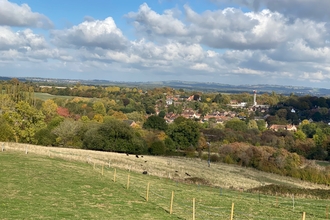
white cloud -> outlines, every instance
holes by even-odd
[[[138,12],[130,12],[125,16],[131,21],[135,28],[138,33],[145,33],[150,38],[152,38],[159,35],[163,35],[168,37],[173,36],[187,36],[187,31],[183,22],[176,18],[178,11],[174,9],[172,10],[165,10],[163,14],[159,14],[154,11],[145,3],[139,7]]]
[[[275,60],[277,60],[287,62],[325,62],[327,59],[329,62],[330,54],[330,47],[317,47],[311,48],[305,40],[301,39],[299,39],[292,41],[288,42],[275,50],[272,51],[268,53],[268,56]]]
[[[0,50],[17,49],[21,49],[25,50],[36,49],[45,48],[47,44],[45,39],[43,36],[35,34],[30,29],[26,29],[21,31],[14,32],[8,27],[0,26]]]
[[[248,7],[256,11],[260,10],[262,8],[267,8],[272,11],[281,13],[288,17],[293,18],[306,18],[316,20],[329,20],[330,16],[330,11],[328,10],[330,7],[330,1],[324,0],[211,0],[211,1],[220,5],[226,2],[229,3],[233,3],[244,6]]]
[[[142,4],[138,12],[132,12],[127,15],[134,27],[138,35],[152,41],[162,42],[160,43],[175,41],[186,44],[192,44],[196,43],[206,45],[213,48],[234,49],[244,50],[247,49],[261,49],[265,50],[275,48],[291,39],[295,39],[297,35],[301,33],[312,44],[324,44],[328,34],[324,24],[299,20],[291,24],[287,18],[277,12],[272,12],[266,9],[259,12],[247,12],[245,13],[238,9],[231,8],[227,8],[223,10],[210,11],[206,11],[200,14],[194,11],[187,5],[184,6],[185,12],[185,22],[179,20],[171,10],[167,10],[163,14],[159,14],[149,8],[147,4]],[[307,28],[311,32],[306,32]]]
[[[53,72],[66,72],[81,74],[95,74],[101,72],[105,79],[111,78],[118,79],[125,76],[129,80],[158,80],[178,79],[199,81],[239,83],[293,83],[299,80],[305,84],[317,82],[322,83],[330,82],[330,29],[329,21],[308,19],[308,16],[292,19],[285,11],[263,8],[271,1],[261,0],[254,5],[264,9],[248,12],[233,8],[226,8],[221,10],[205,11],[200,13],[185,4],[183,13],[176,8],[165,10],[161,12],[152,10],[146,3],[142,4],[136,12],[131,12],[125,15],[135,31],[137,38],[130,41],[116,24],[111,16],[101,21],[85,15],[84,21],[67,29],[50,31],[50,39],[30,29],[21,29],[17,31],[7,26],[0,26],[0,66],[14,66],[22,70],[26,67],[31,69],[36,68]],[[249,4],[253,7],[253,1],[245,0]],[[25,7],[16,5],[18,10]],[[9,2],[0,0],[0,3]],[[97,78],[92,75],[88,78]],[[38,65],[32,65],[38,61]]]
[[[0,0],[0,25],[11,26],[25,27],[29,27],[46,28],[44,29],[52,28],[53,26],[52,22],[44,15],[34,12],[32,12],[30,7],[26,4],[18,5],[14,3],[12,3],[7,0]]]
[[[69,29],[63,30],[55,30],[51,32],[54,44],[62,47],[91,48],[99,47],[101,48],[115,50],[120,50],[125,49],[128,45],[128,41],[121,31],[116,25],[113,18],[109,17],[104,20],[87,20],[80,24]]]
[[[300,77],[307,80],[308,80],[312,82],[321,82],[322,80],[326,80],[330,79],[330,73],[326,74],[321,71],[316,71],[318,72],[304,72],[302,76]]]

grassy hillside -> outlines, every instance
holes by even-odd
[[[193,164],[199,166],[196,160],[191,163],[186,159],[186,167],[179,166],[175,168],[174,173],[178,173],[178,177],[165,178],[149,175],[144,175],[136,167],[150,163],[149,167],[145,167],[141,170],[149,169],[149,174],[161,173],[162,169],[169,171],[165,166],[159,168],[156,161],[160,162],[165,158],[147,157],[139,157],[116,154],[110,159],[110,154],[99,152],[81,151],[66,151],[59,149],[32,148],[32,146],[28,146],[29,153],[25,154],[24,147],[19,148],[7,147],[5,152],[0,152],[0,179],[2,190],[0,197],[0,213],[1,219],[192,219],[192,199],[196,198],[196,219],[229,219],[233,202],[234,204],[234,219],[301,219],[302,212],[306,212],[306,219],[326,219],[328,200],[296,198],[291,195],[278,197],[246,192],[241,190],[233,190],[229,188],[239,188],[240,184],[230,187],[215,186],[212,181],[192,173],[189,167]],[[223,183],[235,175],[239,178],[242,174],[238,167],[232,167],[231,173],[224,165],[217,168],[222,168],[228,172],[226,176],[221,176]],[[171,196],[174,191],[173,214],[169,215]],[[174,158],[171,161],[167,160],[168,166],[181,163]],[[150,189],[147,203],[146,199],[146,189],[149,182]],[[181,173],[180,168],[184,171],[184,177],[180,178]],[[211,185],[201,185],[202,181]],[[114,174],[116,174],[116,180],[114,183]],[[270,177],[264,176],[265,181]],[[244,181],[243,176],[238,179]],[[33,152],[39,153],[45,155],[38,155]],[[217,167],[213,163],[211,167]],[[78,154],[86,153],[84,156]],[[99,155],[98,160],[95,155]],[[84,158],[86,162],[81,162]]]
[[[27,155],[20,153],[5,152],[0,155],[1,174],[0,179],[2,190],[0,197],[0,219],[177,219],[176,216],[170,216],[166,211],[151,203],[146,203],[144,199],[136,192],[132,190],[127,190],[120,184],[116,184],[111,182],[109,177],[102,176],[87,164],[71,162],[55,158],[47,158],[34,155]]]

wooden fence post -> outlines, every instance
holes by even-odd
[[[230,220],[233,220],[234,212],[234,203],[232,203],[231,213]]]
[[[278,196],[276,192],[276,207],[278,207]]]
[[[193,198],[193,220],[195,220],[195,198]]]
[[[294,209],[294,202],[295,204],[294,197],[294,193],[292,198],[293,206],[293,211]]]
[[[172,191],[171,199],[170,208],[170,214],[174,213],[173,212],[173,205],[174,195],[174,191]]]
[[[127,182],[127,189],[129,189],[130,177],[129,173],[128,175]]]
[[[303,212],[302,216],[302,220],[305,220],[305,212]]]
[[[114,169],[114,174],[113,181],[116,182],[116,169]]]
[[[148,182],[147,187],[146,196],[146,200],[148,203],[149,192],[150,182]]]

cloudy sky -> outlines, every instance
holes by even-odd
[[[58,0],[54,1],[26,0],[0,0],[0,76],[19,77],[23,76],[74,79],[104,79],[114,81],[159,81],[176,80],[223,83],[236,85],[245,84],[269,84],[303,86],[330,88],[330,0],[148,0],[144,1],[136,0]]]

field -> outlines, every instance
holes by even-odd
[[[38,92],[34,93],[36,99],[41,99],[39,100],[45,101],[49,99],[57,98],[70,99],[74,98],[74,96],[64,96],[56,95],[52,95],[48,93],[36,93]]]
[[[142,158],[131,155],[58,148],[49,148],[22,144],[0,143],[6,151],[0,152],[0,180],[1,184],[0,205],[0,219],[193,219],[193,210],[196,219],[230,219],[232,204],[234,204],[234,219],[302,219],[302,213],[306,212],[306,219],[327,219],[328,206],[328,200],[302,198],[291,195],[283,196],[270,196],[257,193],[247,193],[248,189],[265,184],[275,183],[306,188],[326,188],[326,186],[320,186],[307,183],[297,180],[259,172],[250,169],[222,164],[212,164],[208,168],[206,163],[197,159],[177,158],[167,158],[146,156]],[[172,210],[170,207],[172,192],[173,196]],[[143,175],[141,171],[147,171],[149,175]],[[149,183],[148,202],[146,192]],[[192,202],[195,197],[195,210]]]

